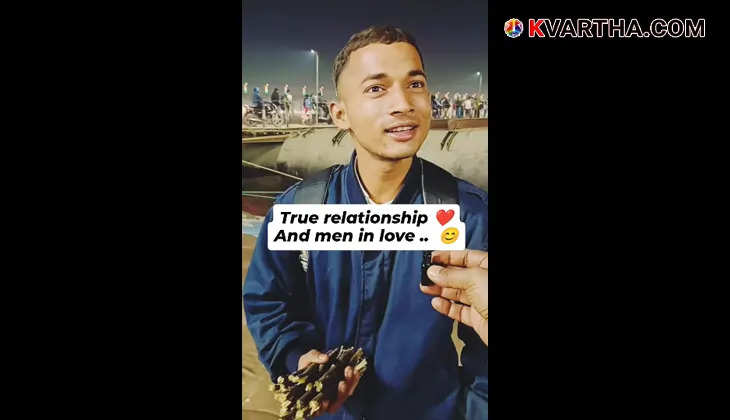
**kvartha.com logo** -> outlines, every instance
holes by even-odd
[[[523,31],[524,27],[522,22],[519,19],[513,18],[505,22],[504,29],[506,35],[511,38],[515,38],[519,36]]]
[[[680,38],[704,38],[706,34],[706,20],[702,18],[692,19],[688,18],[656,19],[642,22],[638,19],[612,18],[529,18],[528,23],[528,38],[661,38],[665,37]],[[506,35],[511,38],[515,38],[521,35],[525,28],[519,19],[512,18],[505,22],[504,29]]]

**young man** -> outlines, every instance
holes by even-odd
[[[260,358],[273,378],[312,363],[323,363],[327,358],[322,352],[341,345],[362,347],[370,364],[362,380],[348,367],[336,400],[327,404],[323,419],[487,419],[487,345],[471,327],[459,325],[459,335],[466,345],[461,354],[462,369],[458,365],[456,351],[450,337],[453,321],[433,309],[430,296],[420,289],[422,251],[309,251],[305,273],[299,252],[268,251],[267,225],[272,220],[270,211],[261,229],[244,288],[244,303],[248,328],[256,342]],[[431,119],[430,95],[421,54],[412,37],[399,29],[391,27],[373,27],[353,35],[336,57],[333,71],[337,100],[329,105],[335,125],[349,132],[356,146],[349,165],[343,166],[333,174],[326,193],[326,204],[424,204],[424,183],[439,183],[440,179],[422,179],[423,162],[416,155],[429,131]],[[466,246],[471,249],[487,251],[487,194],[464,180],[456,180],[462,221],[466,223]],[[296,184],[276,199],[276,204],[292,204],[300,184]]]

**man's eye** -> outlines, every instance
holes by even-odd
[[[384,89],[380,86],[370,86],[366,91],[366,92],[371,93],[377,93],[382,91]]]
[[[412,82],[411,85],[413,87],[420,88],[425,87],[425,83],[421,81],[414,81],[416,82]]]

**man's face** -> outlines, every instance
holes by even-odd
[[[414,156],[424,141],[430,128],[431,112],[430,97],[422,64],[417,51],[411,44],[403,42],[389,44],[370,44],[351,53],[349,60],[340,75],[338,86],[339,101],[332,109],[335,122],[340,129],[351,129],[352,135],[359,146],[371,154],[386,160],[398,160]]]

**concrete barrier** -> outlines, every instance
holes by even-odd
[[[289,138],[280,143],[255,143],[243,145],[243,159],[305,179],[312,173],[338,163],[347,164],[354,149],[354,141],[348,133],[343,136],[340,141],[334,144],[332,140],[340,131],[335,127],[318,128],[307,134]],[[485,120],[460,120],[453,123],[449,121],[443,129],[434,124],[419,152],[419,156],[435,163],[458,177],[466,180],[485,190],[488,190],[488,130]],[[254,188],[257,184],[244,181],[247,188]],[[282,185],[291,185],[292,179],[283,180]],[[260,172],[249,171],[258,175],[265,175]],[[267,187],[272,187],[270,182]],[[456,129],[450,130],[450,126]]]

